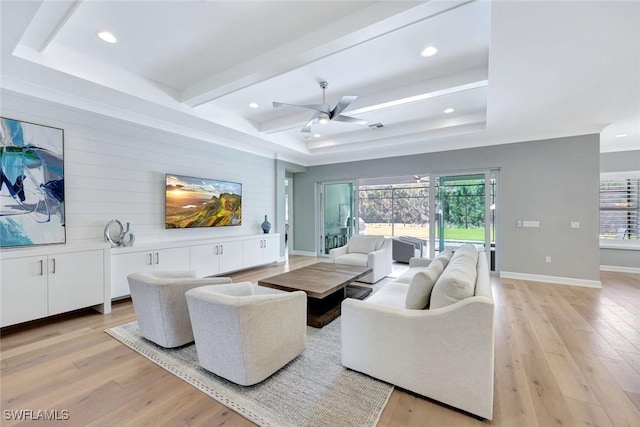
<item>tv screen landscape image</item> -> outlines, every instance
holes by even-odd
[[[206,227],[237,226],[241,225],[242,215],[242,184],[238,183],[210,179],[167,174],[166,179],[165,229]]]

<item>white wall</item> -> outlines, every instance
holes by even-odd
[[[2,98],[1,116],[64,129],[65,197],[67,244],[102,240],[105,223],[114,218],[123,222],[130,222],[138,243],[172,240],[248,235],[261,233],[260,225],[266,213],[272,219],[275,214],[275,161],[271,159],[192,139],[32,98],[3,90],[0,94]],[[238,182],[243,183],[242,226],[207,229],[164,230],[165,173],[179,174]]]

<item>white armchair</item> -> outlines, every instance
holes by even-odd
[[[392,244],[391,239],[380,236],[372,236],[354,235],[345,246],[329,250],[330,260],[336,264],[352,265],[356,266],[371,267],[373,272],[357,280],[368,283],[374,283],[385,277],[392,272]]]
[[[170,348],[177,347],[192,342],[194,339],[185,296],[185,292],[196,287],[208,285],[231,283],[231,279],[226,277],[210,278],[196,278],[194,271],[183,271],[165,272],[158,271],[146,273],[134,273],[127,276],[140,332],[143,337],[163,347]]]
[[[289,292],[258,286],[248,282],[242,282],[229,285],[207,286],[190,290],[186,294],[192,324],[199,363],[205,369],[232,382],[245,386],[253,385],[266,379],[304,351],[306,344],[306,326],[307,300],[306,293],[302,291]]]

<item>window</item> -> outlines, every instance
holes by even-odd
[[[640,178],[611,178],[601,177],[600,186],[600,239],[627,239],[638,240],[640,212],[639,200],[640,198]]]
[[[371,185],[364,185],[359,187],[359,211],[361,219],[367,224],[366,234],[390,236],[405,235],[428,239],[428,229],[429,217],[428,202],[429,184],[422,182],[413,184]]]

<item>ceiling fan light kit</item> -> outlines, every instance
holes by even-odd
[[[358,124],[367,126],[367,121],[348,116],[341,115],[341,112],[350,106],[357,98],[357,96],[343,96],[336,106],[332,110],[330,105],[326,103],[326,89],[328,85],[327,81],[322,81],[318,83],[323,92],[322,104],[299,105],[277,102],[273,102],[273,108],[291,107],[306,108],[314,111],[312,118],[302,127],[301,131],[307,133],[311,133],[311,126],[316,122],[323,125],[333,120],[337,121]]]

